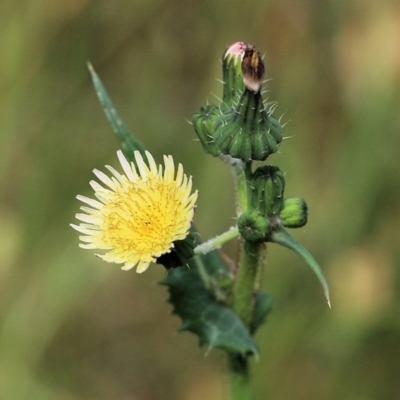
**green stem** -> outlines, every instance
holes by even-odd
[[[255,299],[255,293],[259,286],[262,254],[264,248],[263,244],[244,242],[234,289],[233,296],[232,308],[247,326],[250,327],[253,314]],[[229,382],[231,395],[230,400],[249,400],[253,399],[250,375],[249,357],[244,357],[237,354],[228,354],[228,360]]]
[[[263,251],[265,247],[263,243],[258,243],[244,242],[242,246],[242,251],[235,283],[233,297],[232,308],[245,324],[249,328],[252,318],[255,299],[255,293],[258,289],[261,276],[261,267]]]
[[[197,246],[194,250],[195,255],[207,254],[211,251],[221,247],[225,243],[239,236],[239,232],[237,226],[229,228],[229,230]]]
[[[253,398],[253,394],[250,376],[249,360],[238,355],[229,354],[228,357],[229,379],[230,391],[230,395],[229,400],[250,400]]]
[[[249,179],[249,172],[248,174],[249,167],[249,163],[243,164],[240,160],[231,165],[234,178],[234,182],[236,187],[236,198],[237,196],[236,212],[238,216],[244,211],[248,210],[248,195],[247,190]],[[250,175],[251,173],[251,164],[250,166]]]
[[[254,309],[255,299],[255,293],[258,288],[261,274],[261,264],[264,244],[256,243],[252,243],[241,240],[239,242],[240,250],[240,256],[235,284],[233,289],[232,302],[231,306],[234,312],[238,315],[248,328],[250,327]],[[231,395],[230,400],[249,400],[253,398],[250,374],[249,357],[244,357],[237,354],[228,354],[228,361],[229,382]],[[250,185],[252,169],[251,162],[233,164],[233,173],[235,177],[237,200],[237,216],[249,209],[250,203],[251,189]]]
[[[255,292],[258,288],[260,277],[260,261],[264,245],[260,243],[253,243],[240,241],[239,244],[241,247],[240,257],[233,295],[232,308],[247,326],[249,326],[253,312]],[[233,170],[235,177],[237,195],[240,212],[246,211],[250,205],[251,193],[250,181],[251,183],[252,165],[251,161],[250,162],[233,164]]]

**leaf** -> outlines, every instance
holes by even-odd
[[[145,146],[138,140],[135,137],[124,122],[117,111],[108,94],[102,82],[89,62],[88,66],[96,92],[96,93],[101,104],[108,120],[114,132],[117,136],[123,151],[128,159],[134,163],[137,168],[136,161],[134,154],[134,150],[139,151],[147,163],[147,158],[145,155]]]
[[[246,327],[237,315],[227,306],[223,303],[224,292],[218,282],[226,282],[229,272],[219,256],[218,252],[215,250],[205,255],[197,256],[189,260],[188,267],[182,267],[170,270],[167,277],[161,284],[168,286],[170,296],[169,301],[174,307],[173,312],[181,317],[183,323],[178,331],[190,331],[198,335],[200,347],[208,343],[208,351],[214,348],[220,348],[231,354],[239,354],[244,357],[251,355],[258,356],[258,348]]]
[[[329,307],[331,307],[330,300],[329,288],[325,277],[320,267],[314,258],[309,251],[288,233],[282,226],[278,225],[274,231],[270,235],[268,241],[279,244],[292,250],[300,256],[309,266],[313,271],[319,280],[322,286],[324,293],[326,299]]]

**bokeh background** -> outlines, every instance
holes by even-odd
[[[117,166],[116,152],[118,145],[97,101],[86,66],[89,60],[101,77],[124,120],[158,160],[167,153],[183,164],[200,192],[195,220],[204,240],[225,230],[235,221],[230,168],[202,151],[187,120],[205,101],[216,102],[221,93],[219,57],[228,45],[238,40],[256,45],[265,58],[269,98],[280,102],[276,114],[283,117],[287,139],[270,161],[286,171],[286,195],[306,197],[310,211],[308,226],[292,233],[313,252],[325,271],[332,289],[332,311],[327,307],[317,280],[297,256],[272,244],[268,248],[268,262],[262,286],[274,299],[274,309],[266,325],[256,334],[262,357],[254,366],[257,399],[292,400],[342,399],[347,400],[400,399],[400,231],[400,3],[395,0],[308,1],[288,0],[250,1],[116,0],[0,0],[0,399],[81,400],[93,399],[178,400],[223,399],[226,392],[223,354],[217,350],[206,356],[191,333],[174,334],[181,321],[172,315],[165,288],[156,284],[166,273],[158,264],[141,276],[97,260],[91,252],[78,249],[78,235],[68,226],[80,206],[75,194],[89,195],[93,168],[102,169],[105,164]],[[223,249],[234,258],[235,247],[232,243]]]

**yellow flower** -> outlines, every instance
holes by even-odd
[[[133,163],[129,163],[120,150],[117,154],[125,175],[122,175],[110,166],[106,166],[113,176],[111,178],[102,172],[97,170],[92,171],[104,186],[95,181],[91,181],[90,185],[94,189],[97,200],[78,195],[77,199],[88,205],[80,208],[87,214],[77,213],[76,218],[83,222],[78,225],[70,224],[73,228],[85,236],[80,236],[80,247],[86,249],[109,250],[105,254],[97,256],[108,262],[123,264],[122,270],[128,270],[136,266],[139,274],[148,268],[149,264],[165,253],[169,253],[174,246],[173,241],[183,240],[188,234],[194,212],[195,203],[197,199],[197,190],[191,195],[192,179],[183,173],[183,167],[179,163],[175,177],[175,168],[172,156],[164,156],[164,173],[162,165],[157,166],[151,154],[146,151],[147,165],[139,152],[135,151],[137,170]]]

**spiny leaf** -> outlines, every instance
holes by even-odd
[[[292,250],[300,256],[309,266],[313,271],[319,280],[322,286],[324,293],[326,299],[329,307],[331,307],[330,300],[329,288],[325,277],[320,267],[310,252],[288,233],[282,226],[278,225],[275,231],[272,232],[268,240],[271,242],[279,244]]]
[[[139,151],[142,155],[146,163],[148,158],[145,155],[145,146],[139,141],[138,141],[121,118],[109,96],[102,82],[89,62],[88,66],[96,92],[96,93],[101,104],[108,120],[121,145],[121,147],[127,158],[136,165],[136,160],[134,156],[134,150]]]
[[[169,288],[170,297],[169,301],[174,307],[173,312],[179,315],[182,319],[180,331],[188,330],[198,335],[200,346],[207,344],[209,349],[220,348],[231,354],[239,354],[245,357],[252,355],[258,355],[258,348],[246,327],[237,315],[223,303],[224,293],[219,283],[226,280],[229,273],[216,250],[207,254],[195,257],[188,261],[188,268],[182,267],[169,271],[167,278],[161,283]]]

